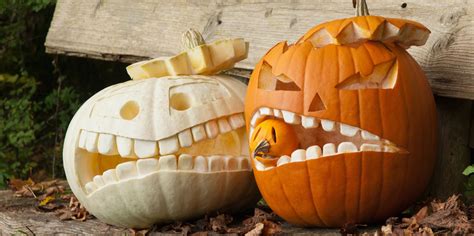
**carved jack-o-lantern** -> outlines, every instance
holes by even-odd
[[[79,200],[94,215],[105,222],[116,225],[139,228],[147,227],[154,223],[188,219],[217,210],[237,210],[257,201],[258,193],[247,157],[248,149],[243,112],[244,108],[243,99],[246,87],[243,83],[222,75],[207,76],[194,74],[199,73],[171,57],[138,63],[149,67],[129,70],[132,78],[139,79],[111,86],[101,91],[88,100],[75,115],[68,129],[64,146],[64,168],[72,190]],[[188,62],[200,62],[203,58],[213,62],[204,65],[202,71],[216,70],[216,65],[226,69],[234,64],[237,57],[245,57],[245,43],[241,40],[223,40],[220,49],[201,57],[189,57]],[[158,69],[148,64],[164,62],[168,67]],[[244,52],[233,49],[234,45],[243,43]],[[233,55],[222,60],[216,57],[219,53]],[[200,45],[201,52],[217,43]],[[178,76],[174,71],[188,71],[189,75]],[[158,78],[146,78],[148,76],[171,75]],[[192,49],[178,55],[182,57]]]
[[[430,32],[423,26],[413,21],[364,15],[357,17],[332,21],[317,26],[309,31],[293,45],[282,42],[273,47],[256,66],[250,80],[246,98],[245,111],[255,176],[262,195],[270,207],[281,217],[293,224],[312,226],[341,226],[347,222],[357,223],[378,221],[403,210],[416,200],[427,186],[434,166],[437,128],[435,104],[429,85],[421,68],[405,49],[412,45],[424,45]],[[275,126],[264,125],[267,120],[282,120],[294,129],[298,143],[291,153],[275,153],[270,140],[255,133],[270,133]],[[277,141],[294,145],[293,135]],[[366,12],[365,1],[357,9]],[[289,126],[279,126],[285,130]]]

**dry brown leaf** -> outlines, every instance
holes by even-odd
[[[263,223],[264,224],[263,235],[274,235],[279,233],[283,230],[282,229],[280,225],[280,224],[268,220],[264,220]]]
[[[230,215],[222,214],[221,214],[216,217],[212,218],[210,218],[210,223],[209,221],[210,227],[210,229],[215,232],[223,233],[227,232],[228,227],[226,226],[231,223],[233,219]]]
[[[445,201],[434,200],[428,205],[423,207],[413,216],[409,218],[403,218],[399,223],[397,218],[389,218],[385,224],[393,226],[393,233],[415,234],[430,235],[436,232],[446,232],[454,234],[466,234],[474,232],[474,220],[468,218],[468,207],[467,209],[457,195],[453,195]],[[382,231],[388,229],[383,227],[382,227]]]
[[[147,235],[147,234],[149,231],[149,229],[142,229],[138,230],[134,229],[130,229],[131,233],[131,235],[138,236],[143,236]]]
[[[77,199],[76,197],[71,195],[70,197],[69,195],[69,202],[68,206],[58,211],[56,214],[61,220],[73,220],[84,221],[88,219],[91,215]],[[67,197],[63,196],[63,200]]]
[[[393,233],[392,229],[392,225],[390,224],[386,224],[388,225],[382,226],[381,230],[383,235],[393,234],[391,233]]]
[[[9,186],[13,191],[17,191],[22,189],[24,185],[25,186],[30,186],[34,185],[34,181],[30,178],[26,179],[28,180],[15,179],[11,179],[9,182]]]
[[[254,228],[255,229],[253,229],[245,234],[245,236],[257,236],[262,235],[262,232],[264,228],[264,224],[262,223],[257,223]]]
[[[45,182],[36,183],[30,179],[25,181],[17,180],[13,180],[12,189],[16,190],[14,195],[17,197],[32,197],[37,198],[41,201],[48,196],[58,193],[59,194],[64,192],[65,187],[59,184],[59,180],[43,181]]]

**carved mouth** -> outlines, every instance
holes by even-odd
[[[156,141],[135,139],[84,130],[80,131],[76,152],[77,157],[75,161],[85,171],[78,173],[81,184],[86,193],[90,194],[108,185],[132,179],[142,178],[151,174],[164,171],[202,173],[208,174],[226,171],[252,171],[246,154],[248,150],[245,135],[243,112],[226,117],[223,117],[200,124],[164,139]]]
[[[268,119],[279,119],[290,125],[295,129],[299,143],[299,147],[292,152],[291,156],[284,155],[280,156],[266,156],[262,158],[277,160],[273,162],[264,162],[258,161],[263,157],[255,157],[251,154],[254,159],[256,169],[262,171],[270,169],[293,162],[297,162],[321,158],[330,158],[336,155],[345,153],[368,152],[375,152],[406,153],[407,151],[388,140],[380,137],[370,132],[357,127],[334,121],[301,115],[288,111],[264,107],[260,107],[253,115],[250,122],[251,127],[249,137],[252,137],[256,126],[260,123]],[[248,140],[251,142],[255,140]]]

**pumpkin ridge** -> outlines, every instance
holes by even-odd
[[[134,206],[129,206],[129,204],[123,204],[122,208],[120,209],[126,209],[129,216],[126,218],[133,218],[133,221],[137,222],[138,221],[142,221],[143,219],[144,218],[148,220],[146,216],[141,216],[141,217],[136,215],[134,210],[131,208],[134,208]],[[121,201],[122,202],[126,203],[127,202],[125,198],[123,196],[124,192],[126,192],[126,190],[122,188],[117,188],[118,196],[120,197]]]
[[[377,219],[381,217],[380,215],[381,213],[379,212],[380,208],[380,203],[381,203],[384,196],[383,194],[386,187],[384,183],[385,183],[385,174],[386,173],[382,172],[381,193],[379,199],[380,197],[379,203],[374,215]],[[378,99],[380,110],[379,108],[381,120],[381,131],[382,135],[384,135],[385,127],[384,123],[382,107],[381,103],[381,93],[382,92],[378,91]],[[385,154],[382,154],[383,158],[382,159],[382,168],[385,169],[385,158],[386,158]]]
[[[402,186],[409,186],[405,183],[411,179],[407,178],[407,173],[410,168],[414,166],[419,167],[415,164],[416,165],[410,165],[410,163],[412,163],[416,161],[416,159],[412,158],[406,158],[405,161],[405,168],[403,168],[402,180],[401,182]],[[407,101],[407,94],[410,94],[405,90],[407,89],[404,83],[400,83],[400,89],[402,96],[402,100],[404,103],[404,107],[406,111],[407,116],[411,115],[410,114],[409,112],[409,108],[410,104]],[[407,131],[405,131],[406,135],[405,140],[409,140],[406,142],[408,143],[405,148],[407,149],[410,143],[412,138],[408,131],[413,124],[412,124],[411,120],[409,121],[407,125]],[[404,65],[408,63],[411,68],[411,64],[407,59],[406,61],[406,57],[400,57],[400,63],[404,62]],[[406,192],[401,192],[401,188],[399,188],[398,195],[396,196],[402,196],[408,193]],[[406,201],[404,199],[401,203],[402,207],[405,207],[402,205],[404,205]],[[412,83],[413,83],[413,80],[408,81]]]
[[[305,225],[311,225],[311,222],[306,221],[300,214],[296,209],[298,208],[292,205],[293,201],[291,201],[287,193],[287,191],[284,185],[280,180],[280,178],[282,178],[279,168],[276,168],[276,172],[278,176],[279,176],[278,181],[284,194],[283,195],[288,203],[289,208],[293,211],[300,221],[300,222],[304,222]]]
[[[376,219],[378,219],[382,217],[380,212],[381,210],[381,208],[380,208],[383,197],[384,189],[386,188],[385,184],[384,184],[386,180],[385,179],[386,177],[384,171],[382,171],[381,176],[382,174],[380,190],[380,195],[379,195],[377,207],[374,212],[373,217]],[[386,157],[385,154],[382,154],[382,168],[385,169],[385,161]]]
[[[348,154],[343,154],[342,163],[342,168],[344,171],[344,189],[343,193],[344,193],[343,199],[344,199],[343,203],[344,207],[343,209],[346,209],[347,204],[346,203],[346,198],[348,194],[347,193],[348,189],[347,187],[347,183],[346,178],[347,180],[346,160],[346,155]],[[347,223],[348,220],[347,217],[347,211],[344,210],[343,213],[343,217]]]
[[[316,199],[313,197],[311,203],[312,201],[312,203],[316,217],[323,225],[327,225],[327,223],[322,220],[324,219],[321,218],[315,203],[314,200]],[[313,187],[313,185],[311,177],[308,181],[309,185],[309,190],[312,196],[313,196],[314,196]],[[310,173],[308,164],[305,164],[306,169],[308,177],[309,176],[311,176]],[[319,225],[321,223],[315,223]]]

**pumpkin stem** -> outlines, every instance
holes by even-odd
[[[356,16],[366,16],[370,15],[369,12],[368,7],[366,1],[367,0],[353,0],[353,6],[355,9]]]
[[[194,29],[190,28],[185,32],[183,33],[182,38],[182,43],[181,45],[184,50],[186,50],[194,48],[200,45],[206,44],[205,43],[205,41],[202,36],[200,32],[199,32]]]

